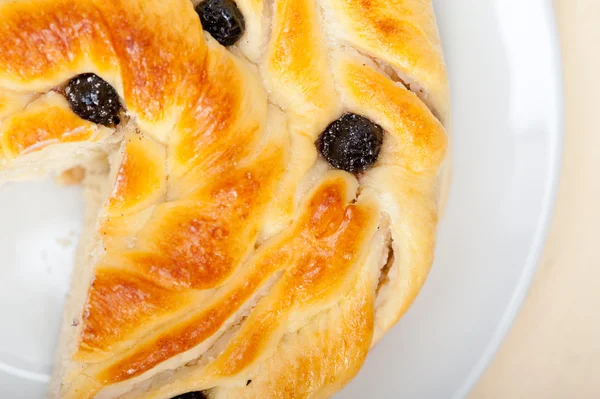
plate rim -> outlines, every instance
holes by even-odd
[[[546,175],[547,187],[531,246],[524,265],[522,272],[490,340],[482,354],[475,363],[462,385],[451,397],[455,399],[466,398],[471,392],[490,365],[516,320],[530,291],[533,279],[538,269],[549,236],[556,204],[561,175],[564,146],[565,122],[564,75],[558,27],[552,0],[541,0],[540,5],[543,9],[544,14],[543,19],[549,42],[554,44],[549,49],[552,62],[549,67],[553,70],[554,79],[548,83],[548,87],[555,95],[554,111],[548,119],[554,119],[553,123],[549,124],[549,139],[548,168]]]

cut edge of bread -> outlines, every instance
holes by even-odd
[[[76,257],[71,276],[70,287],[65,301],[55,358],[55,366],[48,390],[48,398],[60,398],[61,384],[69,370],[70,358],[77,348],[77,338],[81,331],[81,319],[88,290],[93,276],[94,264],[103,251],[102,242],[99,236],[97,225],[98,216],[107,196],[108,186],[107,172],[88,169],[83,184],[83,193],[86,206],[82,230],[79,241]]]

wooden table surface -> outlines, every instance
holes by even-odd
[[[600,399],[600,235],[597,231],[600,221],[600,131],[599,127],[600,113],[600,0],[556,0],[555,6],[560,34],[564,69],[566,114],[565,149],[557,205],[551,231],[545,252],[527,299],[514,325],[493,361],[471,394],[471,399],[555,398]]]

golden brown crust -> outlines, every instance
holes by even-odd
[[[290,234],[261,250],[257,259],[251,261],[248,271],[239,276],[201,312],[170,328],[145,345],[138,345],[124,358],[102,373],[98,378],[105,384],[118,382],[138,375],[174,355],[190,349],[199,344],[212,335],[276,272],[283,269],[288,270],[269,295],[270,301],[263,299],[259,307],[252,312],[239,336],[216,362],[212,378],[222,375],[236,374],[263,352],[259,349],[273,340],[271,334],[281,330],[277,327],[287,319],[286,314],[293,311],[298,307],[317,306],[336,290],[338,285],[355,275],[347,268],[353,266],[362,249],[364,238],[372,235],[377,221],[377,209],[375,204],[367,202],[348,206],[349,184],[354,184],[344,175],[333,174],[329,180],[324,182],[312,196],[297,225]]]
[[[447,136],[442,125],[418,97],[401,85],[395,83],[378,71],[353,57],[341,55],[337,61],[337,75],[340,81],[339,86],[349,108],[365,115],[376,121],[390,133],[383,150],[382,161],[418,173],[426,173],[432,171],[437,171],[445,155],[447,144]]]
[[[173,202],[158,207],[140,238],[140,246],[146,251],[133,253],[129,256],[138,269],[151,276],[163,285],[178,288],[208,289],[218,287],[232,273],[246,253],[248,247],[257,233],[257,228],[250,223],[264,206],[265,200],[261,195],[264,191],[263,184],[270,182],[266,163],[261,169],[246,170],[242,169],[218,182],[206,195],[193,196],[181,203]]]
[[[267,391],[271,397],[290,398],[327,397],[337,391],[357,373],[369,350],[371,341],[374,322],[373,306],[374,290],[374,276],[370,276],[366,273],[357,273],[360,278],[354,282],[355,286],[346,294],[336,306],[320,314],[307,325],[294,333],[286,335],[275,349],[276,353],[265,359],[256,370],[243,385],[224,385],[213,391],[212,397],[222,399],[261,398]]]
[[[109,129],[84,120],[76,116],[70,109],[65,99],[57,93],[51,92],[32,102],[25,110],[14,113],[3,121],[0,127],[0,135],[3,152],[7,158],[13,159],[30,152],[39,150],[45,146],[58,143],[93,141],[100,139],[112,133]]]
[[[189,194],[206,182],[210,182],[252,154],[263,137],[269,121],[267,117],[267,97],[256,76],[240,59],[231,56],[229,52],[214,41],[209,39],[208,46],[211,50],[206,59],[206,66],[199,74],[199,82],[194,85],[197,91],[190,99],[190,105],[183,110],[173,132],[169,137],[168,142],[169,152],[167,161],[170,174],[170,189],[178,196]],[[228,82],[223,84],[215,82]]]
[[[287,269],[269,293],[251,313],[238,334],[207,372],[214,369],[215,376],[232,376],[239,373],[258,359],[265,356],[277,341],[279,342],[284,331],[289,328],[295,313],[304,312],[304,317],[309,317],[312,313],[309,308],[322,308],[347,290],[347,286],[356,275],[356,262],[365,237],[371,237],[376,226],[376,205],[362,201],[355,205],[344,207],[346,199],[342,197],[344,190],[332,185],[324,185],[309,204],[312,215],[308,223],[312,235],[299,234],[304,242],[291,244],[295,259],[287,265]]]
[[[119,137],[122,146],[111,154],[111,188],[98,220],[99,245],[75,349],[67,358],[57,398],[119,397],[166,398],[195,389],[208,389],[217,397],[327,397],[339,389],[358,371],[371,345],[405,312],[421,288],[432,262],[437,221],[436,182],[448,142],[442,123],[448,116],[447,83],[430,0],[280,0],[271,4],[260,0],[238,0],[248,22],[247,34],[231,52],[203,33],[191,3],[186,0],[23,0],[0,4],[0,168],[40,148]],[[313,144],[322,129],[344,112],[358,112],[383,127],[387,135],[376,167],[356,178],[342,171],[326,172]],[[127,110],[127,124],[116,131],[77,118],[56,90],[74,75],[94,71],[116,88]],[[384,246],[382,219],[388,220],[394,261],[386,275],[379,277]],[[255,382],[245,389],[247,379]]]
[[[315,0],[298,0],[296,1],[278,1],[274,3],[273,28],[265,57],[264,75],[272,97],[278,103],[294,118],[293,122],[298,126],[299,133],[309,136],[313,142],[323,129],[341,110],[341,105],[335,90],[333,78],[329,65],[329,58],[325,32],[320,22],[320,13]]]
[[[130,133],[125,136],[122,160],[117,170],[115,181],[112,186],[112,190],[105,206],[109,215],[131,213],[143,209],[149,205],[156,202],[156,198],[164,196],[166,191],[165,148],[151,139],[147,138],[140,134]]]
[[[80,351],[109,351],[116,337],[125,338],[138,325],[151,317],[155,318],[159,313],[171,312],[188,302],[180,295],[157,285],[143,276],[123,269],[97,266],[93,283],[89,291],[89,296],[83,316],[83,329],[80,346]]]
[[[34,95],[30,93],[26,93],[3,89],[0,93],[0,118],[4,118],[12,113],[23,109],[34,97]]]
[[[277,282],[251,312],[238,332],[219,356],[205,367],[185,372],[171,383],[165,383],[158,391],[136,393],[134,397],[146,398],[171,397],[190,390],[222,385],[224,389],[239,393],[234,384],[230,386],[227,381],[242,378],[245,384],[247,375],[256,375],[265,385],[261,390],[245,392],[248,397],[260,397],[267,392],[275,397],[277,392],[289,393],[294,385],[299,397],[310,394],[312,389],[325,390],[332,384],[336,390],[357,372],[370,346],[373,329],[373,306],[378,260],[382,247],[381,240],[372,241],[373,246],[364,247],[364,241],[370,242],[377,228],[379,209],[374,197],[366,196],[353,203],[357,182],[346,173],[330,172],[310,195],[289,232],[267,243],[249,260],[247,270],[232,281],[233,291],[224,293],[223,299],[216,299],[208,310],[185,323],[185,328],[196,331],[186,335],[205,338],[202,328],[215,328],[244,301],[248,295],[276,273],[283,272]],[[299,334],[311,334],[312,326],[319,317],[326,319],[315,334],[324,338],[294,347],[293,355],[301,355],[299,360],[295,356],[281,357],[278,347],[288,329],[308,325]],[[295,380],[294,368],[282,369],[276,368],[263,375],[263,367],[273,368],[279,361],[299,364],[296,371],[303,373],[321,373],[320,379]],[[158,345],[155,346],[139,356],[141,362],[154,355]],[[136,366],[130,358],[120,369],[126,370]],[[343,311],[339,312],[337,304],[341,301]],[[328,364],[318,366],[319,358]],[[315,364],[320,369],[308,369]],[[302,383],[310,385],[302,389]]]
[[[332,22],[335,21],[335,32],[340,38],[360,51],[374,57],[395,68],[411,82],[416,84],[424,93],[424,97],[440,115],[445,120],[449,115],[449,94],[445,67],[435,17],[431,0],[329,0],[322,2],[330,7]]]

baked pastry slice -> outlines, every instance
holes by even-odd
[[[20,0],[0,3],[0,181],[57,173],[79,166],[87,169],[83,184],[90,200],[88,222],[65,313],[50,398],[201,398],[318,398],[331,396],[357,373],[372,345],[402,316],[417,295],[431,266],[442,187],[442,164],[448,143],[444,127],[449,115],[447,82],[433,10],[429,0],[209,0],[193,3],[186,0]]]

